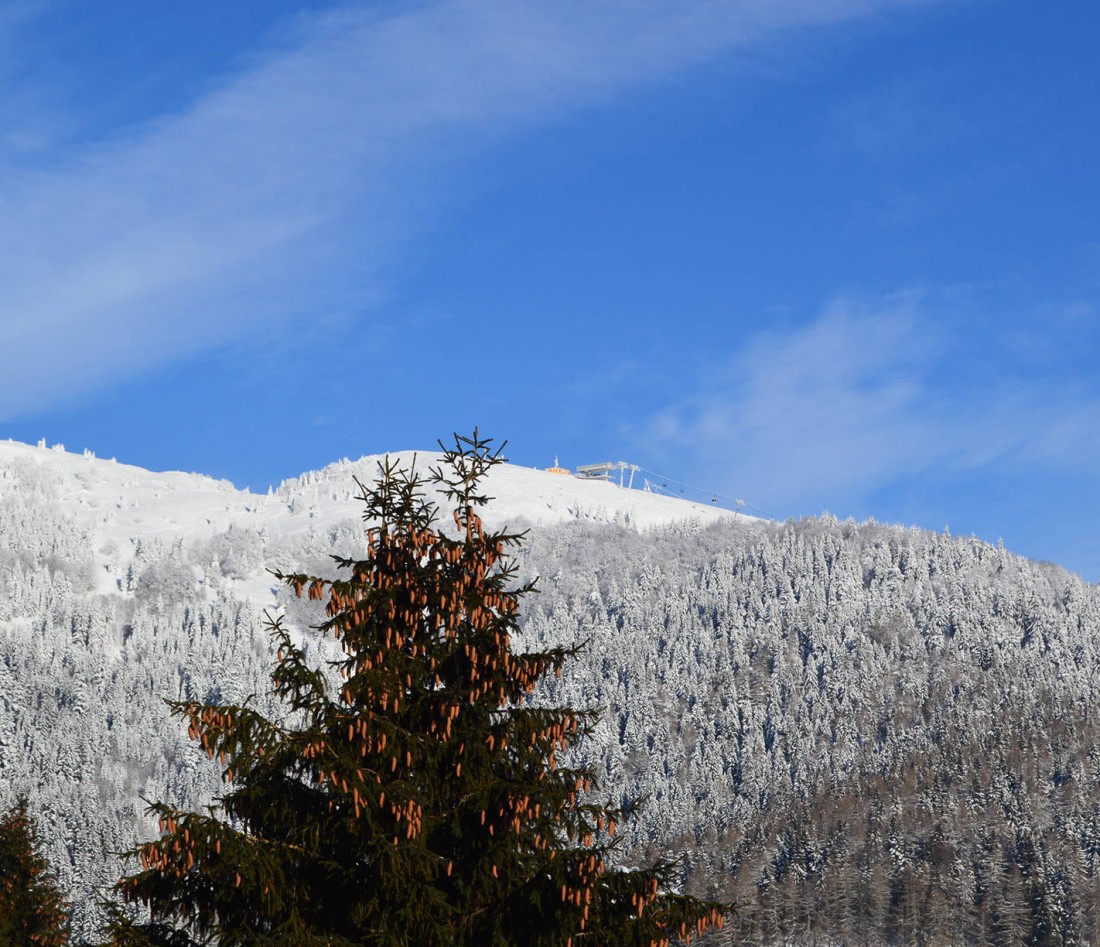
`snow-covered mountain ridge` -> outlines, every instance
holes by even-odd
[[[229,482],[194,473],[149,471],[136,466],[98,458],[90,452],[70,453],[61,446],[29,445],[0,440],[0,492],[33,488],[86,534],[98,566],[97,589],[107,594],[122,587],[138,541],[193,546],[233,528],[251,530],[268,542],[331,531],[361,517],[362,505],[356,480],[367,484],[377,477],[380,462],[387,456],[403,467],[426,472],[441,459],[437,452],[400,451],[341,461],[288,480],[264,494],[239,489]],[[749,524],[761,522],[743,514],[639,490],[626,490],[613,483],[580,479],[504,463],[493,469],[484,486],[492,500],[485,512],[487,523],[544,526],[570,521],[613,523],[640,530],[686,521],[704,524],[729,519]],[[259,606],[271,605],[271,588],[262,581],[244,582],[240,593]]]
[[[1100,714],[1100,589],[1055,566],[1030,561],[977,539],[825,517],[775,523],[538,471],[504,467],[488,483],[490,525],[533,524],[517,559],[523,578],[538,575],[540,592],[524,600],[518,648],[587,643],[541,698],[603,711],[595,733],[577,751],[601,776],[603,799],[649,799],[640,818],[622,823],[623,858],[637,864],[659,853],[683,853],[685,887],[742,903],[732,942],[973,945],[1100,944]],[[354,478],[372,480],[378,458],[338,463],[258,495],[193,474],[161,474],[61,451],[0,442],[0,808],[27,794],[48,856],[75,902],[78,932],[94,933],[97,891],[124,868],[113,854],[155,833],[141,799],[159,799],[194,811],[219,794],[220,776],[163,705],[164,698],[251,704],[268,714],[271,644],[261,613],[274,605],[319,664],[332,646],[310,630],[324,611],[272,582],[269,568],[320,573],[362,548],[363,526]]]

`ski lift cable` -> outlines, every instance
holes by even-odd
[[[740,506],[744,506],[757,511],[770,519],[778,521],[779,517],[755,505],[731,496],[690,484],[664,475],[656,471],[643,467],[637,468],[642,472],[651,474],[656,477],[660,478],[663,483],[670,483],[703,494],[709,494],[713,497],[723,499]]]

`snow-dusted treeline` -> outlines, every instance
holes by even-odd
[[[533,527],[521,565],[542,589],[528,600],[524,635],[541,644],[587,640],[587,651],[544,696],[606,711],[598,733],[581,749],[603,772],[603,790],[622,802],[649,797],[637,821],[626,826],[624,860],[642,859],[660,850],[685,852],[685,885],[743,904],[732,931],[735,943],[1087,943],[1099,941],[1100,742],[1093,697],[1100,684],[1100,594],[1074,576],[971,539],[824,518],[771,526],[740,521],[662,526],[669,513],[632,496],[628,513],[616,512],[612,493],[600,515],[588,517],[560,479],[521,471],[501,485],[509,518],[568,508],[566,522]],[[79,461],[20,456],[0,460],[0,807],[27,793],[48,855],[76,903],[78,931],[93,932],[96,892],[124,867],[111,855],[153,830],[144,820],[142,796],[198,807],[218,792],[217,768],[191,746],[161,699],[264,699],[270,657],[261,610],[280,605],[303,632],[318,614],[273,588],[265,567],[324,571],[329,553],[354,554],[359,540],[350,474],[371,472],[341,465],[290,483],[269,499],[243,495],[209,481],[173,484]]]

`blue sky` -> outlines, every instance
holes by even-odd
[[[56,442],[156,469],[197,470],[257,489],[344,456],[420,447],[472,425],[510,441],[510,458],[532,466],[625,459],[786,517],[823,512],[971,533],[1100,579],[1100,310],[1100,135],[1096,120],[1100,10],[1095,5],[951,0],[546,0],[347,4],[259,2],[164,4],[10,0],[0,14],[0,433],[19,440]]]

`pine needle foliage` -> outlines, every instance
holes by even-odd
[[[69,944],[69,912],[50,873],[48,863],[37,851],[33,824],[28,814],[26,799],[20,799],[12,809],[0,819],[0,943],[6,947],[62,947]]]
[[[666,861],[645,870],[614,870],[610,858],[619,811],[596,803],[593,772],[558,762],[565,749],[592,730],[593,714],[527,700],[545,674],[560,672],[575,648],[519,653],[512,648],[521,600],[534,586],[518,586],[509,553],[522,542],[523,533],[485,531],[479,511],[490,499],[481,493],[483,477],[503,457],[475,431],[471,438],[458,437],[426,478],[386,459],[373,486],[362,488],[368,547],[363,560],[339,559],[336,581],[305,574],[276,574],[299,595],[325,603],[327,618],[317,630],[340,641],[339,685],[313,666],[278,620],[270,623],[278,653],[271,679],[287,719],[271,721],[249,707],[171,703],[208,754],[219,759],[229,790],[208,813],[182,812],[161,803],[150,807],[160,818],[161,837],[134,850],[143,870],[117,883],[124,900],[149,907],[153,921],[140,925],[116,913],[111,942],[118,945],[369,945],[373,947],[654,947],[721,925],[725,907],[669,892],[676,866]],[[429,484],[447,498],[453,525],[441,526]]]

